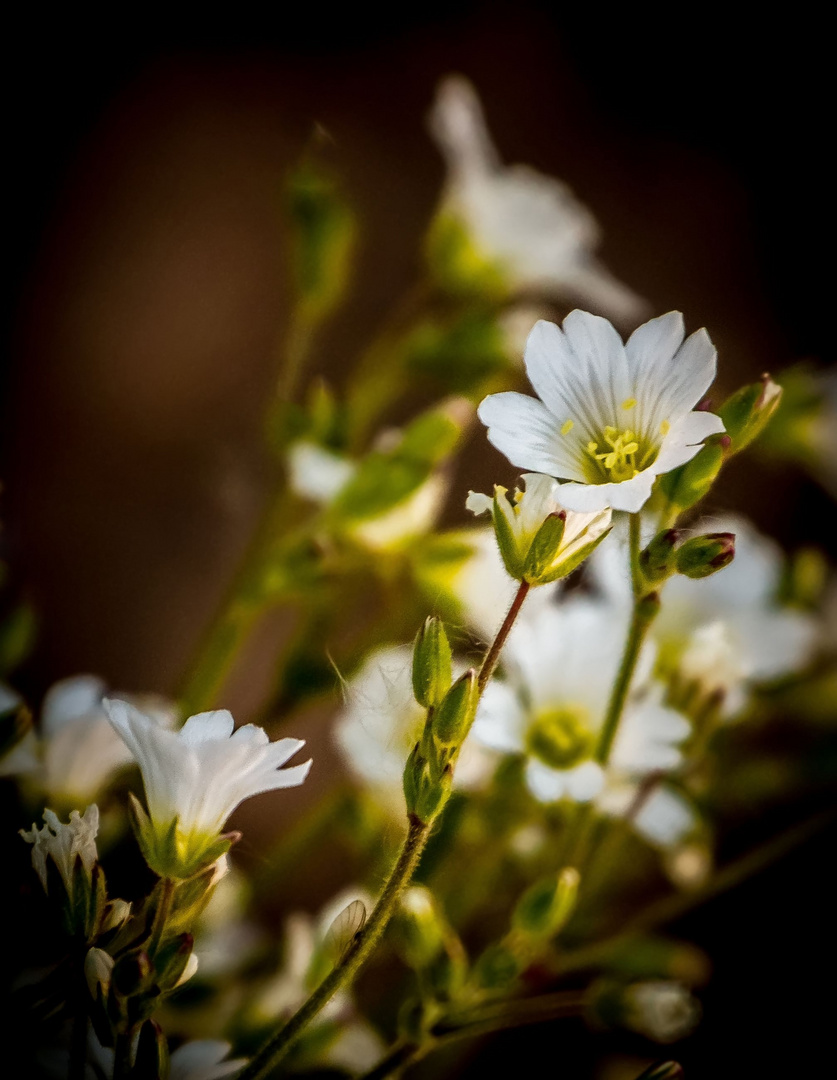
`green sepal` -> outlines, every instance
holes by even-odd
[[[290,173],[286,187],[286,203],[292,231],[291,253],[296,287],[306,318],[322,320],[337,304],[343,296],[348,278],[348,269],[356,232],[354,216],[340,195],[335,181],[322,166],[309,156]]]
[[[433,708],[439,705],[451,686],[452,676],[452,657],[450,645],[442,621],[434,616],[429,616],[419,631],[414,642],[412,665],[412,682],[414,695],[418,704],[425,708]]]
[[[659,489],[671,505],[681,511],[687,510],[698,503],[710,490],[725,460],[729,443],[729,437],[725,435],[711,437],[690,461],[663,475],[659,481]]]
[[[573,868],[566,868],[558,874],[550,874],[529,887],[518,902],[512,916],[512,927],[530,938],[544,939],[555,935],[565,926],[575,909],[579,883],[578,871]]]
[[[192,933],[184,932],[172,938],[167,938],[154,954],[153,961],[156,974],[155,981],[161,992],[167,993],[174,989],[181,977],[193,952],[194,940]]]
[[[450,688],[433,715],[431,726],[433,741],[438,745],[446,748],[461,745],[473,721],[478,702],[477,672],[472,668],[463,674]]]
[[[514,579],[519,581],[523,580],[525,560],[518,548],[517,540],[501,504],[500,500],[506,500],[506,489],[496,485],[492,514],[495,535],[502,560],[509,575]]]
[[[170,1072],[170,1059],[167,1040],[162,1029],[155,1021],[148,1019],[141,1026],[136,1046],[134,1067],[131,1075],[139,1080],[166,1080]]]
[[[541,584],[549,579],[549,573],[555,569],[554,564],[563,538],[566,522],[566,512],[548,514],[531,543],[524,562],[523,579],[533,585]]]
[[[484,989],[500,989],[506,987],[518,977],[522,970],[523,965],[519,956],[504,943],[498,942],[488,946],[479,957],[474,967],[474,977],[478,986]]]
[[[655,585],[667,579],[675,570],[675,550],[682,537],[681,531],[674,529],[667,529],[658,533],[644,549],[640,551],[639,558],[640,569],[645,580]]]
[[[676,569],[678,573],[691,578],[704,578],[724,568],[733,560],[735,552],[735,536],[731,533],[713,533],[692,538],[683,544],[676,553]]]
[[[448,801],[451,793],[453,776],[451,767],[447,765],[441,773],[432,777],[426,770],[420,780],[416,796],[415,816],[424,824],[429,824],[437,817]]]
[[[605,530],[595,539],[582,547],[570,556],[559,561],[554,568],[541,576],[537,583],[542,585],[552,583],[568,576],[584,562],[602,542],[610,532],[612,527]]]
[[[732,394],[716,411],[723,421],[730,441],[729,454],[736,454],[743,450],[759,436],[779,407],[782,397],[782,388],[771,379],[766,373],[759,382],[747,385]]]
[[[155,969],[150,957],[144,949],[136,948],[115,959],[109,990],[109,999],[124,1000],[151,989],[155,980]]]
[[[449,295],[469,297],[476,296],[484,300],[505,297],[510,291],[508,278],[500,264],[485,257],[476,246],[466,225],[459,216],[444,208],[433,219],[425,239],[425,252],[429,274],[436,285]]]
[[[0,675],[5,676],[19,666],[32,650],[37,631],[37,618],[33,608],[25,602],[12,609],[0,625]]]

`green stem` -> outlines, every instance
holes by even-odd
[[[478,693],[481,695],[489,681],[497,665],[503,647],[510,631],[518,615],[531,587],[527,581],[521,581],[506,617],[484,659],[480,668],[477,681]]]
[[[289,403],[294,395],[301,370],[308,355],[313,340],[317,322],[311,315],[305,304],[297,302],[292,315],[284,350],[284,361],[280,375],[277,381],[276,399],[281,403]]]
[[[148,939],[145,949],[152,958],[158,949],[163,939],[174,896],[178,883],[172,878],[166,877],[161,879],[160,888],[160,894]]]
[[[630,520],[630,567],[634,598],[632,617],[625,648],[609,702],[594,758],[603,768],[608,763],[640,652],[647,632],[659,608],[659,599],[656,593],[643,595],[638,561],[640,542],[640,514],[632,514]]]
[[[414,817],[410,821],[408,833],[397,861],[372,912],[364,926],[355,936],[343,957],[295,1014],[262,1048],[240,1074],[239,1080],[256,1080],[263,1077],[283,1059],[301,1032],[345,983],[349,982],[377,945],[394,912],[400,894],[411,878],[428,838],[430,826]]]
[[[127,1032],[121,1032],[116,1035],[114,1046],[114,1062],[112,1080],[127,1080],[132,1070],[132,1060],[133,1029]]]

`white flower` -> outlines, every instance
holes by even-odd
[[[679,847],[683,842],[698,826],[698,818],[693,806],[679,793],[668,785],[657,785],[647,794],[641,794],[640,785],[627,783],[615,783],[605,788],[597,800],[597,808],[607,815],[620,818],[631,812],[632,816],[631,823],[638,833],[651,844],[662,849],[673,849]]]
[[[684,1037],[696,1027],[701,1013],[699,1003],[685,986],[677,982],[665,980],[650,980],[633,984],[625,991],[625,1003],[627,1007],[627,1021],[635,1030],[660,1043],[670,1043]]]
[[[482,697],[472,732],[473,739],[498,751],[526,754],[526,782],[535,797],[547,803],[567,797],[577,801],[589,801],[598,795],[604,784],[604,772],[593,758],[625,642],[622,620],[606,605],[574,598],[557,606],[545,606],[523,613],[509,636],[503,656],[508,673],[506,681],[492,680]],[[689,727],[683,716],[659,703],[660,687],[649,684],[648,674],[654,656],[645,649],[635,676],[634,690],[622,718],[608,766],[613,773],[634,777],[678,767],[681,757],[677,745],[688,735]]]
[[[364,890],[348,886],[334,896],[315,917],[303,912],[294,912],[285,921],[285,951],[281,970],[260,990],[250,1011],[255,1021],[275,1025],[277,1017],[291,1016],[308,997],[323,975],[323,949],[327,950],[329,934],[335,920],[353,902],[359,900],[366,910],[371,910],[373,899]],[[373,1028],[357,1014],[351,994],[343,988],[332,997],[321,1012],[319,1019],[334,1025],[334,1033],[317,1057],[325,1063],[359,1072],[368,1070],[380,1057],[384,1049],[383,1042]]]
[[[497,263],[518,289],[532,288],[588,304],[620,320],[633,320],[645,310],[647,303],[614,278],[593,254],[600,242],[600,230],[591,212],[581,204],[566,184],[526,166],[503,167],[489,135],[480,102],[472,85],[464,77],[452,76],[441,81],[429,120],[430,130],[448,165],[448,178],[441,211],[463,223],[481,258]]]
[[[704,698],[715,691],[724,694],[723,713],[729,718],[742,710],[752,686],[797,672],[811,659],[816,643],[819,622],[812,615],[780,606],[777,599],[784,560],[781,548],[744,518],[731,515],[698,521],[697,531],[719,531],[735,533],[736,556],[731,564],[709,577],[696,580],[677,575],[665,584],[660,613],[651,629],[667,673],[683,683],[691,683]],[[612,605],[622,607],[626,626],[632,597],[625,544],[617,542],[601,546],[589,560],[592,580]]]
[[[95,947],[89,949],[85,956],[84,967],[84,974],[90,995],[95,1001],[100,989],[106,999],[114,963],[113,957],[103,949]]]
[[[62,823],[51,809],[45,809],[43,815],[46,824],[40,828],[34,822],[31,831],[19,830],[22,838],[33,845],[32,856],[33,865],[46,891],[48,881],[46,859],[51,858],[57,867],[68,894],[73,895],[73,871],[78,857],[86,874],[90,876],[98,857],[95,839],[98,831],[99,813],[97,805],[91,803],[81,815],[77,809],[72,811],[67,824]]]
[[[402,777],[408,756],[420,737],[425,720],[425,712],[414,699],[412,687],[412,649],[406,645],[381,649],[371,652],[347,686],[347,702],[336,719],[335,736],[346,763],[359,778],[367,782],[382,801],[400,812],[403,807]],[[486,779],[488,770],[487,756],[466,742],[457,763],[454,784],[463,787],[474,787]]]
[[[289,486],[295,493],[316,503],[326,503],[335,497],[356,471],[356,465],[349,459],[308,440],[299,440],[289,447],[287,455],[288,478]]]
[[[146,838],[152,845],[152,850],[145,849],[146,858],[156,855],[154,868],[173,873],[175,862],[183,877],[196,870],[219,836],[225,821],[243,800],[259,793],[301,785],[309,770],[311,762],[284,769],[280,768],[305,744],[301,739],[285,738],[271,743],[265,730],[249,723],[235,730],[233,716],[226,710],[208,711],[189,718],[178,732],[167,731],[130,704],[116,699],[105,699],[105,707],[116,731],[121,735],[141,769],[150,819],[150,832]],[[173,842],[173,852],[164,848]]]
[[[513,502],[506,497],[507,489],[496,485],[494,498],[474,492],[469,493],[465,506],[476,515],[489,511],[494,515],[496,537],[507,569],[514,578],[536,584],[547,583],[568,575],[595,547],[610,528],[611,514],[610,508],[590,513],[579,513],[566,510],[557,499],[560,486],[553,478],[537,473],[528,473],[521,476],[526,490],[516,489]],[[535,540],[548,518],[560,518],[564,523],[558,546],[550,544],[548,558],[540,560],[537,566],[531,566],[530,554]]]
[[[715,377],[716,352],[704,329],[686,338],[681,313],[667,313],[640,326],[624,344],[609,321],[582,311],[572,311],[564,320],[562,329],[552,323],[540,320],[529,335],[525,357],[526,372],[540,400],[512,391],[487,396],[477,413],[488,428],[488,440],[517,466],[564,479],[557,496],[566,508],[588,512],[609,507],[636,513],[649,498],[655,478],[693,458],[706,436],[724,431],[721,419],[711,413],[693,410]]]

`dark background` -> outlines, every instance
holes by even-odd
[[[170,691],[250,534],[263,494],[264,464],[258,431],[287,305],[277,187],[318,121],[334,138],[333,153],[365,228],[350,298],[323,350],[321,365],[335,372],[411,278],[417,241],[436,200],[444,172],[423,123],[438,77],[459,70],[474,80],[504,161],[524,161],[568,181],[603,225],[605,263],[659,311],[680,308],[690,330],[706,324],[719,350],[723,390],[801,359],[831,363],[826,321],[833,284],[830,143],[831,113],[825,101],[828,34],[809,6],[797,4],[780,19],[737,20],[704,7],[683,6],[667,17],[524,2],[513,4],[430,4],[378,14],[363,9],[277,8],[270,17],[235,7],[218,14],[152,16],[125,9],[97,16],[30,10],[8,26],[5,61],[6,242],[12,281],[6,293],[2,445],[4,555],[42,614],[40,642],[24,676],[35,696],[58,677],[91,669],[125,689]],[[830,1061],[833,969],[833,832],[688,920],[681,930],[708,948],[716,964],[700,1032],[676,1050],[689,1078],[800,1076]],[[788,545],[829,542],[825,527],[832,506],[819,488],[795,469],[730,471],[730,499]],[[592,1078],[587,1039],[569,1025],[499,1037],[474,1067]],[[262,685],[257,671],[231,690],[238,716],[253,706]]]

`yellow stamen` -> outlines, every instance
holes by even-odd
[[[627,398],[622,404],[621,408],[627,411],[632,409],[636,406],[637,402],[635,398]]]
[[[562,426],[559,433],[563,436],[568,434],[574,426],[574,421],[571,419],[567,419]]]
[[[671,429],[671,426],[668,420],[663,420],[660,425],[660,431],[663,436],[667,435]]]

